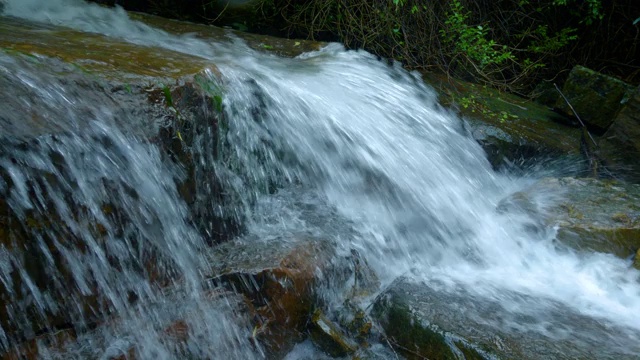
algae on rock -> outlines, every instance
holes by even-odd
[[[536,219],[542,226],[557,227],[556,238],[560,244],[577,250],[610,253],[622,258],[629,258],[640,249],[640,185],[630,184],[609,180],[566,178],[548,178],[541,180],[522,192],[517,193],[502,201],[498,210],[514,209],[514,205]],[[540,210],[535,204],[535,197],[540,195],[553,196],[552,202]]]

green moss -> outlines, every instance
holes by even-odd
[[[634,228],[601,228],[594,226],[589,227],[573,226],[568,226],[559,228],[557,237],[562,243],[576,249],[595,251],[605,253],[610,253],[622,258],[627,258],[635,253],[640,246],[640,229]]]
[[[463,354],[465,358],[465,360],[485,360],[485,357],[481,355],[478,351],[474,349],[467,344],[461,341],[457,341],[455,342],[454,342],[456,346]]]
[[[421,324],[420,320],[413,316],[408,308],[403,306],[394,304],[389,307],[386,314],[387,326],[385,326],[386,334],[392,344],[404,356],[409,360],[429,358],[428,359],[456,360],[457,358],[449,346],[443,334],[439,332]]]
[[[441,360],[483,360],[489,358],[485,354],[463,339],[453,334],[449,334],[434,326],[422,322],[411,310],[408,306],[400,302],[398,298],[394,298],[376,303],[372,314],[375,318],[380,319],[385,332],[386,339],[398,353],[410,360],[436,359]]]
[[[547,152],[575,155],[580,154],[580,129],[563,125],[567,120],[546,107],[532,101],[485,86],[481,86],[450,78],[443,75],[425,72],[422,77],[439,92],[439,100],[444,106],[455,107],[461,115],[475,121],[500,130],[503,135],[486,134],[491,137],[497,137],[509,143],[541,149]]]
[[[624,224],[631,225],[632,223],[632,219],[625,213],[617,213],[612,216],[612,220],[615,222]]]

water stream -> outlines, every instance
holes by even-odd
[[[174,36],[129,19],[124,11],[108,9],[71,0],[5,0],[5,15],[116,37],[143,46],[158,46],[208,59],[220,69],[225,82],[224,107],[230,123],[229,140],[240,166],[235,170],[255,181],[236,185],[260,201],[250,211],[248,232],[264,238],[285,232],[308,231],[339,239],[346,248],[358,248],[381,277],[384,286],[401,274],[420,280],[436,279],[453,287],[462,285],[475,295],[502,301],[506,307],[524,313],[541,311],[539,307],[523,309],[502,293],[510,290],[540,299],[558,301],[578,312],[618,325],[640,332],[640,273],[611,255],[560,252],[553,247],[554,231],[533,234],[522,229],[529,219],[521,214],[500,214],[495,209],[500,200],[535,181],[536,174],[518,178],[494,172],[479,145],[466,134],[461,120],[438,105],[435,94],[417,75],[383,63],[364,51],[346,51],[337,44],[289,60],[254,51],[239,42],[218,45],[192,36]],[[247,342],[247,327],[233,317],[232,305],[222,309],[203,300],[197,279],[203,264],[198,252],[203,242],[185,218],[186,209],[168,180],[181,174],[163,163],[156,147],[141,142],[115,119],[139,116],[134,113],[114,114],[99,94],[76,89],[36,70],[0,57],[0,69],[9,83],[0,83],[29,95],[34,103],[15,102],[15,114],[32,108],[77,129],[72,135],[39,138],[33,146],[0,161],[14,185],[8,200],[13,209],[24,209],[23,217],[51,203],[79,240],[95,251],[76,253],[61,245],[60,250],[77,284],[87,283],[91,277],[125,322],[100,335],[111,352],[119,340],[142,345],[143,358],[170,357],[170,351],[154,340],[154,318],[173,311],[173,318],[188,316],[201,319],[200,342],[211,340],[218,331],[228,334],[228,339],[217,340],[226,345],[190,343],[202,356],[243,358],[260,357],[260,349]],[[176,308],[133,269],[148,255],[162,260],[163,272],[178,273],[182,280],[181,306]],[[108,255],[99,250],[89,218],[126,240],[127,248],[113,248]],[[122,209],[131,221],[126,229],[110,229],[116,223],[99,215],[105,202]],[[125,305],[132,292],[155,305],[151,309],[130,309]],[[29,184],[34,170],[51,172],[60,181]],[[4,250],[2,266],[26,267],[25,260]],[[30,298],[42,311],[60,306],[32,291]],[[281,190],[273,195],[262,194],[254,185],[267,181],[279,183]],[[348,235],[331,221],[315,221],[321,216],[338,216]],[[74,199],[55,198],[59,189],[73,188]],[[46,271],[56,272],[57,261],[43,248],[44,258],[51,258]],[[71,173],[61,173],[55,161],[63,161]],[[85,216],[75,220],[74,208],[82,206]],[[0,281],[12,281],[5,271],[0,271]],[[315,211],[300,211],[301,202]],[[554,201],[550,198],[540,194],[540,201]],[[64,282],[53,285],[63,292]],[[77,321],[85,319],[78,309]]]

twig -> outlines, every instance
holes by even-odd
[[[556,89],[565,101],[572,111],[580,123],[583,128],[585,128],[587,134],[596,147],[598,146],[598,145],[590,133],[586,128],[585,124],[581,119],[576,111],[569,101],[559,88],[555,82],[554,85]]]
[[[527,111],[528,109],[526,107],[515,104],[507,101],[500,98],[497,98],[497,100],[505,103],[508,104],[515,106],[521,109],[522,110]]]

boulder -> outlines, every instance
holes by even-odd
[[[240,228],[238,216],[224,211],[232,196],[221,191],[223,181],[210,169],[199,166],[201,157],[218,155],[218,124],[222,118],[218,89],[220,84],[216,68],[202,59],[160,49],[137,46],[97,35],[3,18],[0,25],[0,87],[13,90],[0,109],[0,230],[0,325],[4,333],[0,340],[0,349],[33,339],[40,334],[82,326],[95,326],[114,310],[112,298],[101,292],[94,273],[104,271],[115,278],[131,270],[154,285],[167,286],[174,281],[175,263],[159,241],[164,241],[162,225],[154,201],[133,186],[138,172],[133,153],[166,164],[160,187],[165,186],[173,204],[186,203],[189,216],[177,205],[174,225],[185,226],[181,219],[192,221],[210,243],[221,242],[237,233]],[[190,230],[185,230],[180,246],[195,238]],[[122,251],[125,246],[140,247],[145,251],[137,254]],[[144,220],[138,212],[139,208],[148,210]],[[105,129],[95,125],[93,119],[100,119]],[[90,264],[109,268],[88,270]],[[184,65],[170,72],[176,62]],[[201,142],[204,133],[214,135]],[[65,47],[56,46],[64,39]]]
[[[539,225],[548,227],[557,226],[557,239],[561,244],[582,251],[594,251],[614,254],[622,258],[631,258],[640,248],[640,185],[629,184],[610,180],[563,178],[548,178],[539,181],[524,191],[517,193],[502,201],[498,208],[502,211],[524,211],[537,219]],[[543,207],[539,206],[535,199],[539,196],[552,196],[551,202]]]
[[[0,356],[2,360],[57,358],[97,358],[113,360],[124,360],[147,359],[159,353],[174,358],[216,359],[220,358],[245,359],[259,358],[260,351],[251,337],[251,315],[248,304],[242,296],[219,287],[208,289],[196,297],[174,289],[168,290],[164,299],[146,304],[150,313],[155,315],[134,319],[112,318],[81,334],[76,333],[73,329],[66,329],[55,332],[47,332],[9,349],[5,354]]]
[[[306,337],[307,327],[316,308],[321,306],[321,300],[316,292],[323,282],[329,281],[336,288],[343,286],[350,272],[348,261],[336,264],[333,260],[336,254],[335,244],[325,240],[301,235],[296,237],[265,240],[238,239],[218,246],[208,256],[208,261],[212,266],[210,277],[214,283],[223,284],[227,287],[245,295],[251,304],[256,322],[254,333],[271,357],[280,357],[292,349],[295,344]]]
[[[561,360],[580,359],[636,359],[640,348],[636,340],[639,334],[628,334],[629,330],[616,327],[581,314],[562,304],[548,300],[529,297],[523,294],[500,290],[500,301],[477,295],[461,286],[431,281],[427,283],[414,282],[406,278],[399,278],[375,301],[372,313],[384,329],[386,339],[398,353],[409,359],[514,359],[522,360],[557,359]],[[505,307],[504,302],[510,302],[515,306]],[[513,309],[522,309],[523,313],[513,312]]]
[[[592,70],[581,66],[575,66],[571,71],[568,78],[563,86],[562,92],[578,114],[582,121],[591,129],[596,132],[601,133],[607,130],[612,123],[617,113],[630,93],[634,89],[629,85],[612,77],[604,75]],[[567,116],[574,117],[573,112],[564,99],[561,97],[556,100],[556,108]]]
[[[274,54],[285,57],[295,57],[305,52],[316,51],[327,45],[327,43],[311,40],[305,40],[299,39],[293,40],[280,37],[249,33],[220,27],[177,21],[161,17],[140,13],[129,13],[131,18],[165,31],[175,35],[195,35],[200,38],[220,44],[231,42],[235,38],[243,40],[249,47],[255,50]],[[238,21],[233,20],[238,24],[243,24],[245,19]],[[256,1],[250,0],[255,6]],[[254,25],[261,26],[261,24],[255,24]]]
[[[614,119],[612,124],[599,142],[600,149],[599,153],[603,163],[612,173],[632,182],[640,183],[640,87],[638,87],[633,95]]]
[[[562,159],[571,165],[572,171],[577,172],[585,171],[579,164],[583,164],[580,148],[582,135],[579,128],[567,125],[568,119],[535,102],[479,85],[473,84],[431,73],[425,73],[422,78],[438,92],[440,104],[454,108],[465,120],[465,127],[472,137],[483,147],[491,164],[497,169],[507,166],[512,168],[525,167],[532,164],[538,164],[547,159]]]
[[[122,293],[109,297],[100,291],[99,282],[87,266],[100,264],[111,277],[141,278],[152,287],[166,288],[176,282],[176,263],[166,249],[197,245],[201,235],[210,246],[223,242],[242,230],[242,220],[236,207],[239,196],[228,183],[239,179],[226,179],[217,171],[229,163],[222,139],[226,126],[222,110],[222,84],[217,67],[206,59],[157,47],[141,46],[96,34],[2,17],[0,24],[0,87],[13,90],[0,109],[0,235],[0,351],[57,331],[98,326],[115,311],[112,300],[136,302],[142,289],[119,289]],[[140,14],[130,14],[133,18],[156,25],[173,34],[189,34],[221,42],[235,41],[229,30],[168,20]],[[277,40],[265,36],[247,35],[246,42],[255,49],[293,56],[320,47],[318,42]],[[121,178],[136,172],[133,149],[127,146],[141,147],[163,172],[161,179],[133,186],[130,178]],[[158,203],[141,191],[152,183],[165,188],[176,208],[172,219],[159,220]],[[182,229],[171,246],[156,246],[158,241],[164,241],[163,226]],[[77,168],[96,170],[93,177],[79,177]],[[96,128],[93,119],[105,120],[105,128]],[[100,170],[102,164],[112,164],[110,170]],[[126,137],[126,147],[116,141]],[[111,279],[100,283],[113,286]]]

